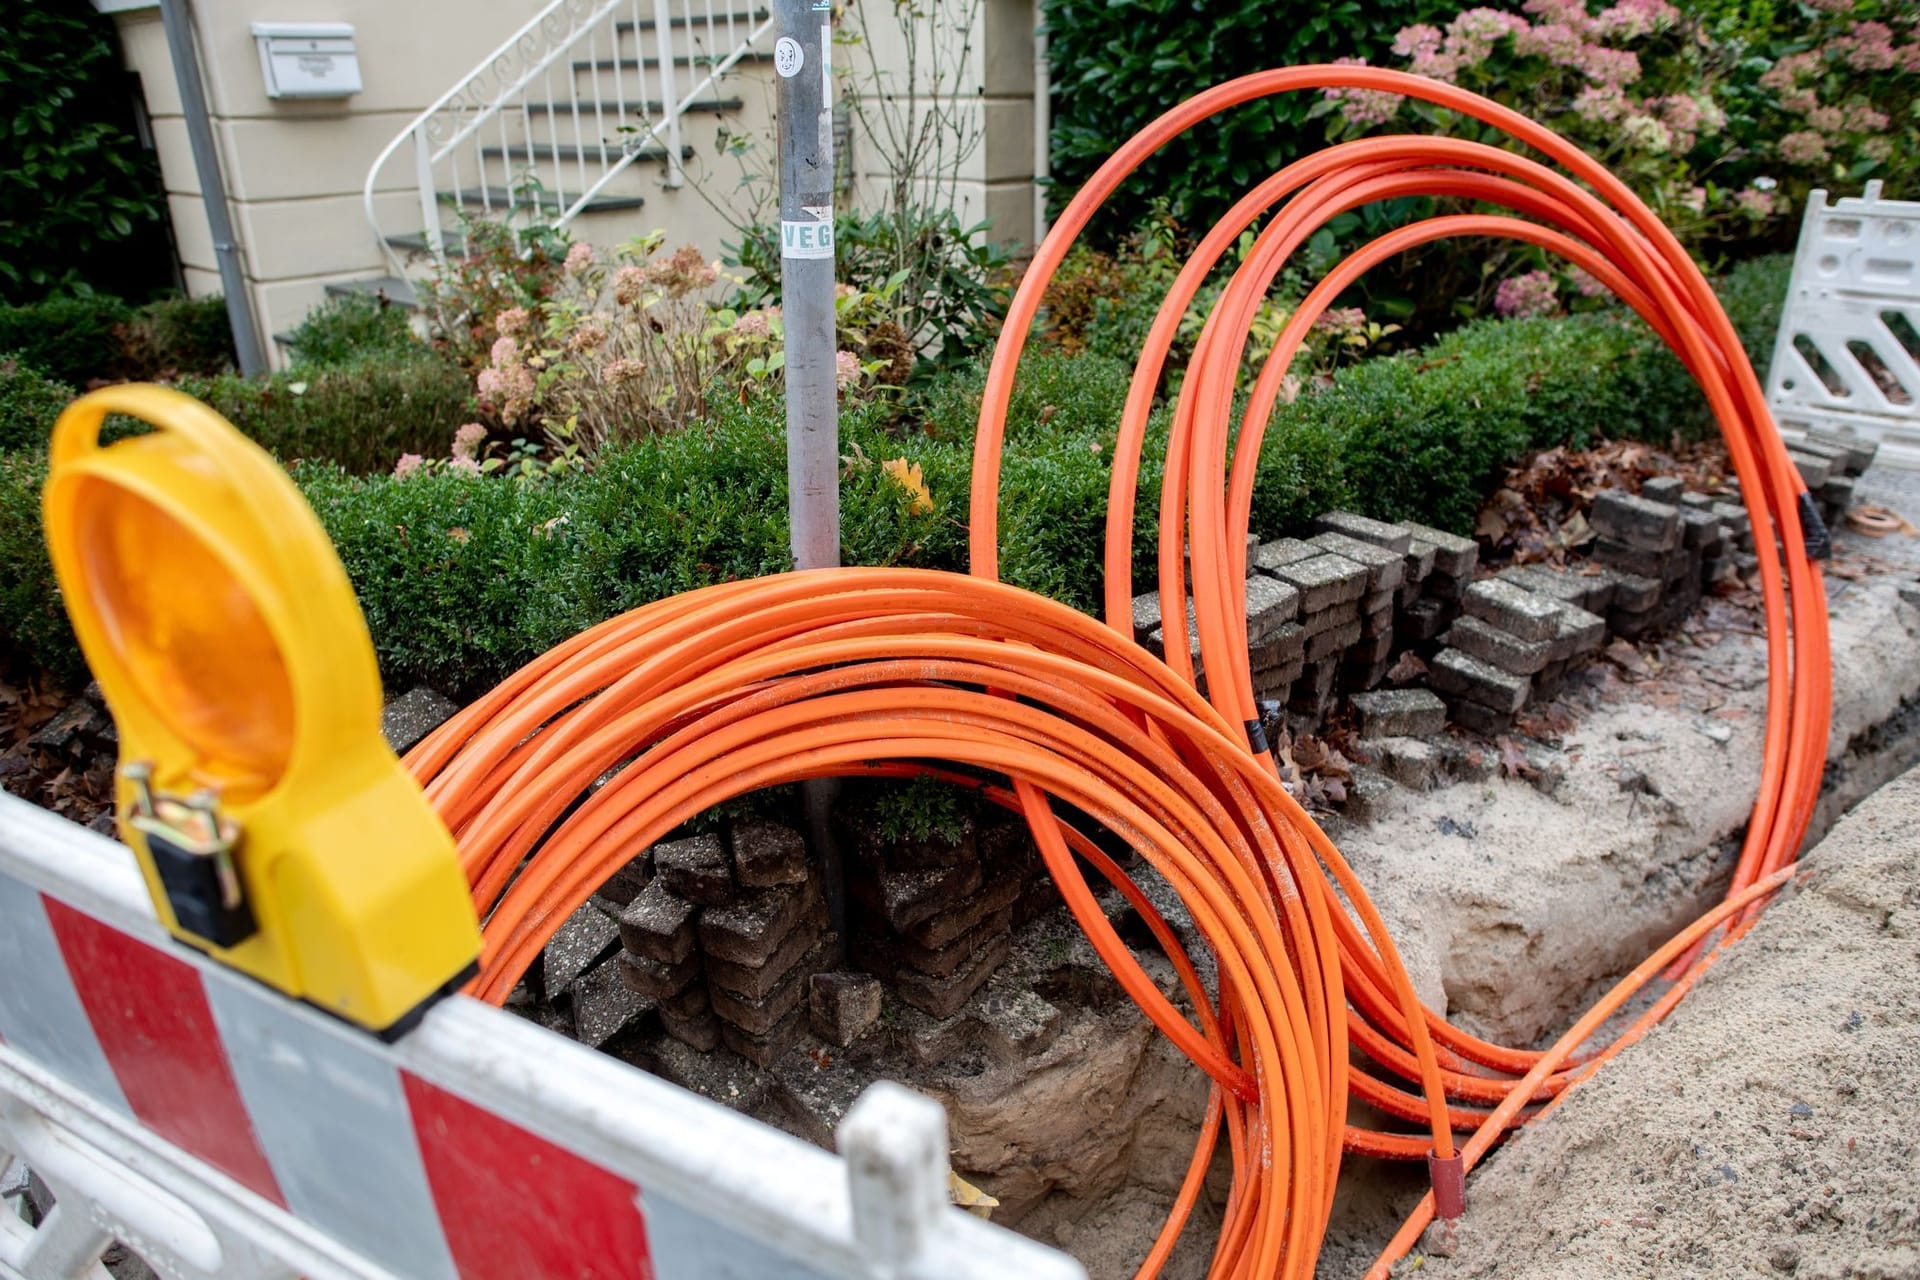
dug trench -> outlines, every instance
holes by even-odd
[[[1545,711],[1525,722],[1535,734],[1488,741],[1450,731],[1425,743],[1366,742],[1345,813],[1325,823],[1372,893],[1424,999],[1463,1026],[1504,1044],[1544,1046],[1624,971],[1723,895],[1758,782],[1765,711],[1765,648],[1750,611],[1716,601],[1673,637],[1588,664]],[[1205,1082],[1124,998],[1072,923],[1056,910],[1019,928],[1010,960],[958,1017],[939,1021],[890,1004],[880,1027],[852,1050],[790,1054],[766,1073],[745,1071],[705,1088],[815,1141],[827,1142],[839,1111],[872,1078],[891,1075],[942,1100],[949,1111],[955,1171],[999,1200],[993,1219],[1079,1256],[1095,1280],[1130,1275],[1151,1244],[1184,1174],[1205,1101]],[[1836,680],[1829,766],[1808,848],[1859,801],[1920,761],[1920,616],[1905,569],[1877,559],[1878,545],[1846,539],[1829,579]],[[1424,1189],[1424,1178],[1407,1166],[1348,1158],[1320,1274],[1360,1275]],[[1228,1185],[1222,1160],[1164,1274],[1180,1280],[1204,1276]],[[1108,909],[1170,995],[1175,976],[1117,897]],[[1172,894],[1149,873],[1136,872],[1199,959],[1205,952]],[[1779,947],[1754,962],[1787,977],[1797,957]],[[701,1088],[692,1062],[648,1064]],[[1782,981],[1779,1013],[1795,998]]]

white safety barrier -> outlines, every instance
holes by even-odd
[[[12,797],[0,796],[0,1188],[25,1164],[58,1201],[36,1230],[15,1212],[0,1212],[0,1278],[106,1277],[100,1254],[118,1239],[165,1277],[249,1280],[259,1277],[403,1277],[407,1280],[831,1280],[1084,1280],[1077,1262],[947,1206],[945,1115],[937,1104],[896,1085],[874,1085],[843,1121],[839,1158],[517,1018],[460,996],[443,1001],[395,1045],[387,1045],[176,944],[159,929],[130,850]]]
[[[1768,401],[1783,436],[1795,441],[1814,428],[1879,443],[1879,462],[1911,469],[1920,468],[1920,202],[1884,199],[1877,180],[1862,195],[1828,203],[1825,190],[1814,190],[1809,197],[1768,379]]]

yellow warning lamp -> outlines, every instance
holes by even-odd
[[[43,507],[48,545],[74,629],[113,714],[119,737],[121,831],[136,853],[161,919],[175,936],[288,993],[374,1031],[398,1035],[434,997],[469,975],[481,946],[477,922],[451,837],[381,736],[381,689],[372,645],[346,574],[316,518],[278,464],[216,413],[185,394],[154,386],[124,385],[93,392],[70,405],[55,425]],[[108,413],[130,415],[154,429],[102,446],[99,432]]]

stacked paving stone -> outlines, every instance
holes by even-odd
[[[1856,478],[1871,464],[1877,452],[1877,443],[1827,430],[1816,429],[1807,432],[1802,440],[1788,444],[1789,453],[1821,511],[1823,518],[1830,528],[1838,525],[1852,505]]]
[[[1515,714],[1536,698],[1550,697],[1570,663],[1599,647],[1605,638],[1605,620],[1573,600],[1589,597],[1569,583],[1559,595],[1531,589],[1505,574],[1471,583],[1461,597],[1462,612],[1442,638],[1444,647],[1428,662],[1430,683],[1444,698],[1452,721],[1486,735],[1506,731]]]
[[[843,813],[837,817],[843,847],[849,854],[849,958],[860,968],[883,979],[902,1001],[938,1019],[952,1016],[980,989],[1010,954],[1012,928],[1036,910],[1057,900],[1046,880],[1037,877],[1038,857],[1024,824],[1016,821],[982,825],[966,818],[959,838],[887,840],[862,815]]]
[[[838,953],[838,941],[828,930],[824,900],[809,875],[804,841],[793,829],[767,820],[734,823],[726,836],[705,834],[659,844],[652,851],[653,876],[620,912],[617,925],[624,952],[622,978],[632,990],[656,1003],[662,1025],[672,1037],[704,1052],[722,1044],[764,1067],[796,1040],[807,1015],[808,978],[831,967]]]
[[[1380,683],[1400,650],[1430,641],[1458,614],[1458,602],[1478,562],[1474,542],[1422,526],[1389,523],[1338,510],[1321,516],[1310,539],[1285,538],[1250,547],[1246,588],[1249,667],[1256,696],[1288,709],[1296,726],[1315,727],[1342,694],[1371,689]],[[1133,600],[1134,638],[1158,655],[1165,656],[1166,631],[1158,592],[1148,592]],[[1197,629],[1189,601],[1186,632],[1187,651],[1204,688]]]

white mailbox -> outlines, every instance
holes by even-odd
[[[252,23],[251,32],[257,44],[267,96],[272,99],[348,97],[361,91],[362,84],[354,38],[354,27],[339,23]]]

